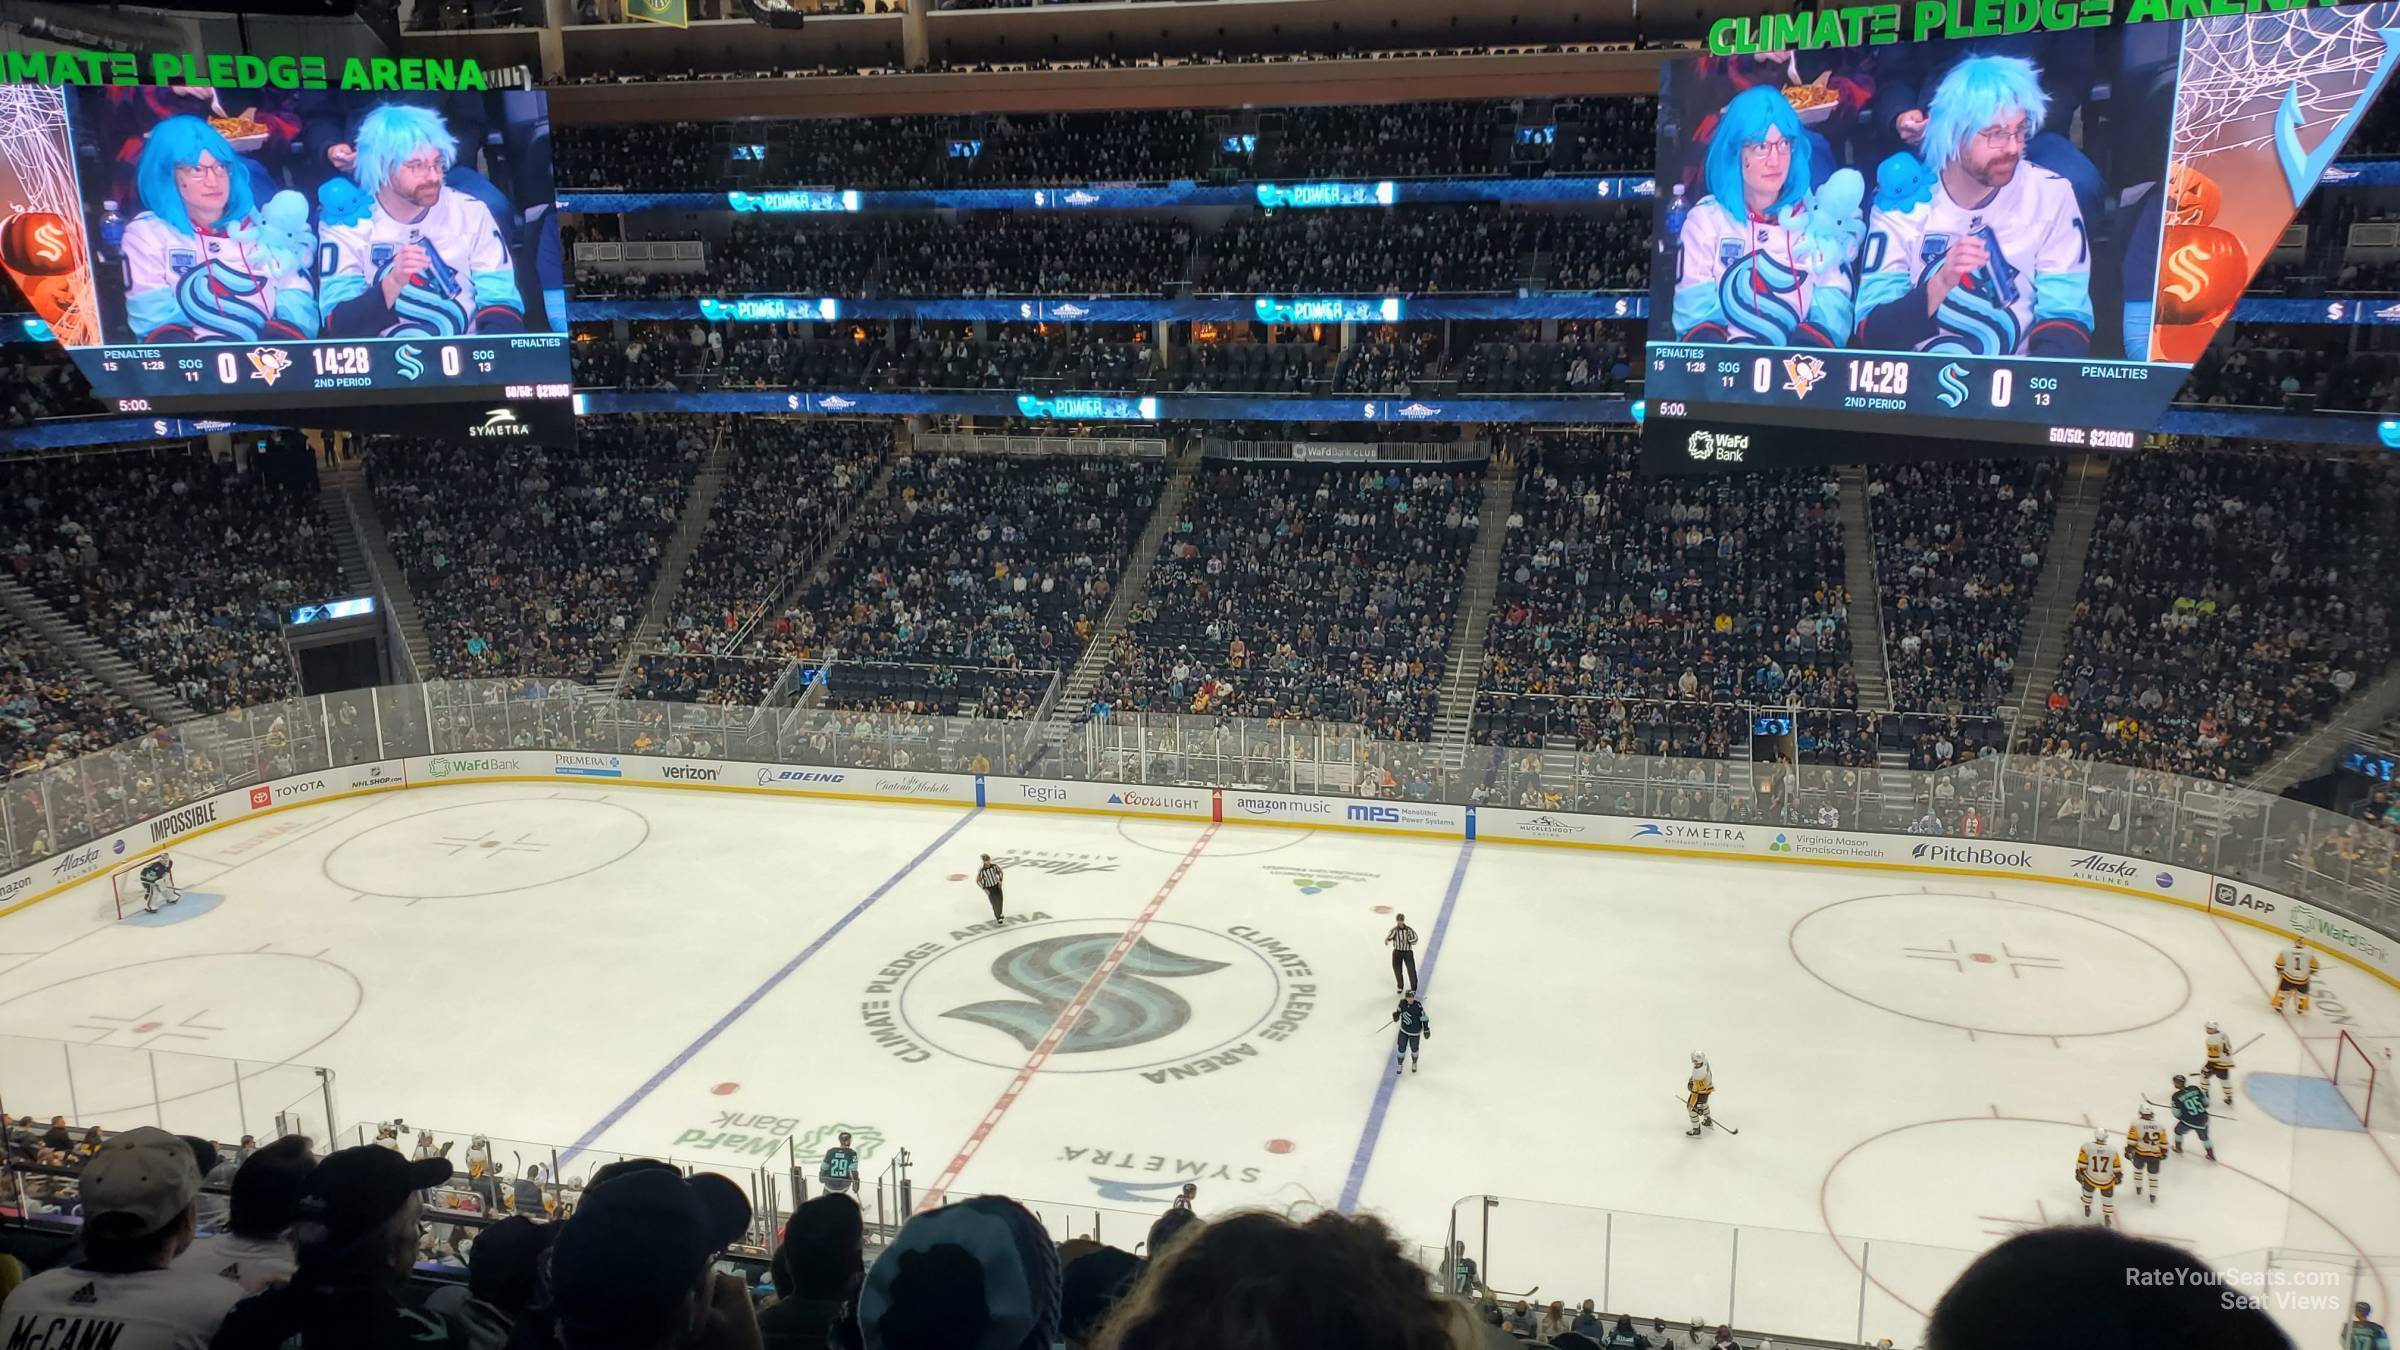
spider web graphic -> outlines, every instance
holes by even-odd
[[[2385,59],[2385,30],[2400,24],[2400,3],[2386,3],[2195,21],[2186,30],[2174,128],[2173,158],[2185,161],[2206,154],[2271,146],[2274,136],[2272,115],[2287,89],[2294,91],[2300,114],[2300,129],[2312,145],[2331,132],[2355,106],[2363,86],[2373,79]]]
[[[8,216],[27,211],[49,211],[72,224],[82,220],[68,138],[65,92],[61,87],[0,83],[0,159],[4,159],[9,177],[6,203]],[[89,327],[95,308],[88,270],[71,277],[77,300],[72,320],[58,327],[57,336],[66,346],[87,345],[94,339]]]

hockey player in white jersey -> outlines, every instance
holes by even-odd
[[[1981,355],[2084,356],[2091,348],[2090,250],[2083,217],[2069,181],[2022,158],[2028,141],[2040,131],[2048,101],[2034,64],[2018,57],[1984,56],[1963,60],[1944,76],[1930,101],[1920,156],[1895,155],[1879,168],[1876,197],[1859,266],[1855,347]]]
[[[478,199],[445,186],[444,175],[457,160],[460,148],[438,114],[424,108],[390,103],[367,114],[358,128],[353,176],[367,200],[360,202],[335,179],[320,190],[324,208],[319,286],[327,336],[451,336],[522,331],[525,307],[506,242],[489,209]]]
[[[1809,190],[1812,172],[1810,145],[1789,102],[1773,88],[1761,86],[1740,93],[1726,105],[1711,140],[1705,166],[1705,193],[1682,224],[1673,304],[1675,332],[1685,341],[1746,342],[1780,346],[1838,347],[1848,339],[1852,320],[1852,285],[1848,270],[1856,252],[1858,232],[1817,227]]]

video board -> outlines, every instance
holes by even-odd
[[[12,209],[0,231],[0,260],[101,398],[120,412],[222,411],[418,402],[515,401],[571,397],[563,266],[557,238],[546,95],[521,90],[353,91],[186,85],[71,86],[0,84],[0,200]]]
[[[1988,455],[1995,444],[2128,451],[2160,420],[2192,366],[2391,72],[2385,35],[2400,7],[2386,3],[2114,28],[2073,29],[1862,48],[1717,56],[1669,62],[1663,74],[1646,393],[1646,459],[1655,470],[1689,472],[1927,453],[1929,440]]]

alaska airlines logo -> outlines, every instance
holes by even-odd
[[[1011,949],[991,962],[992,978],[1025,998],[972,1003],[945,1011],[942,1016],[984,1025],[1011,1035],[1029,1052],[1037,1047],[1115,947],[1118,937],[1107,932],[1046,938]],[[1153,1042],[1183,1029],[1191,1020],[1191,1005],[1183,996],[1154,981],[1199,976],[1225,968],[1226,963],[1189,957],[1162,948],[1140,938],[1110,980],[1092,996],[1083,1015],[1057,1045],[1056,1054],[1079,1054],[1112,1050]]]

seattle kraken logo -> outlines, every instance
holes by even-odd
[[[1191,1004],[1178,993],[1155,981],[1199,976],[1223,969],[1226,963],[1191,957],[1161,948],[1142,937],[1135,944],[1055,1048],[1057,1054],[1095,1053],[1141,1045],[1180,1032],[1191,1020]],[[1036,1048],[1115,947],[1118,935],[1103,932],[1046,938],[1011,949],[992,961],[991,977],[1025,998],[976,1002],[948,1010],[942,1016],[977,1023],[1012,1035],[1028,1052]]]
[[[405,344],[398,348],[395,356],[396,364],[402,376],[411,381],[417,380],[425,371],[421,359],[421,351],[415,344]]]

